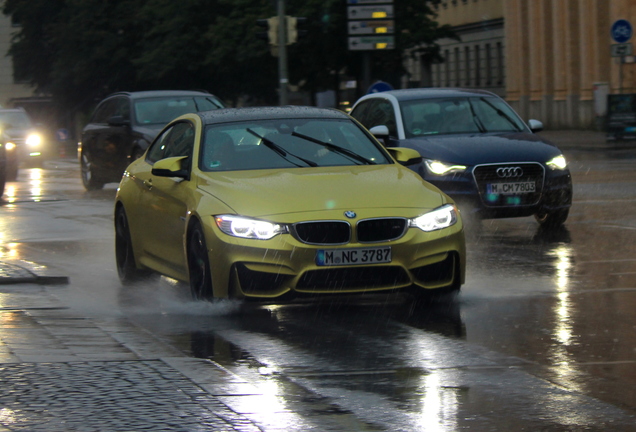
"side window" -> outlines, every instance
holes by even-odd
[[[395,113],[391,102],[387,100],[378,98],[379,99],[374,99],[372,106],[369,107],[368,125],[364,125],[369,129],[375,126],[384,125],[388,127],[390,136],[397,137],[397,130],[395,118]]]
[[[115,99],[116,103],[115,104],[115,111],[113,115],[122,116],[126,120],[130,120],[130,103],[128,99],[129,98],[121,97]]]
[[[189,156],[191,159],[194,145],[194,128],[188,121],[175,124],[167,140],[166,151],[163,157]]]
[[[164,154],[166,150],[166,144],[168,140],[168,137],[173,128],[169,128],[164,131],[157,137],[148,152],[146,157],[146,161],[152,164],[153,163],[164,158]]]
[[[368,109],[373,100],[367,100],[362,102],[352,111],[350,115],[360,122],[366,129],[370,128],[367,123],[368,123],[368,119],[367,112],[368,114]]]
[[[116,110],[116,99],[108,99],[101,103],[96,109],[94,114],[89,123],[107,123],[108,119],[113,116]]]
[[[183,167],[189,169],[192,157],[194,144],[194,126],[187,122],[181,122],[172,126],[159,135],[148,152],[146,160],[151,164],[161,159],[178,156],[188,156],[187,166]]]

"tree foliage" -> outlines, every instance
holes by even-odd
[[[65,107],[83,110],[113,91],[167,88],[176,89],[206,89],[231,103],[245,97],[264,103],[275,103],[278,84],[277,59],[272,56],[266,42],[256,37],[256,20],[276,15],[275,1],[268,0],[57,0],[4,0],[3,12],[20,25],[9,52],[13,59],[16,74],[29,80],[41,94],[50,94]],[[347,4],[342,0],[287,0],[287,14],[307,17],[307,36],[289,47],[289,68],[291,81],[312,92],[336,88],[341,74],[361,76],[361,53],[347,51]],[[432,6],[440,0],[396,0],[397,50],[372,53],[374,79],[404,75],[403,54],[406,49],[418,49],[433,61],[438,55],[435,39],[451,35],[449,28],[436,25]]]

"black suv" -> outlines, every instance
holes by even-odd
[[[88,190],[101,189],[105,183],[119,182],[126,167],[133,161],[141,156],[156,136],[167,123],[182,114],[224,108],[225,106],[221,100],[210,93],[199,91],[180,91],[163,90],[159,91],[124,92],[112,94],[99,103],[87,125],[83,129],[81,143],[79,143],[78,155],[81,166],[81,175],[84,186]]]

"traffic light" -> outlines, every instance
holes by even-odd
[[[294,17],[286,16],[287,34],[287,45],[293,44],[300,38],[306,35],[308,31],[298,28],[303,26],[307,19],[304,17]]]
[[[268,31],[264,32],[258,32],[257,37],[268,40],[270,45],[274,46],[278,46],[278,23],[279,21],[277,16],[266,19],[261,19],[257,20],[257,24],[262,27],[266,27]]]

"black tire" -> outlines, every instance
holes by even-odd
[[[143,270],[137,268],[134,256],[129,226],[126,214],[123,206],[119,206],[116,211],[115,218],[115,249],[117,270],[120,280],[123,285],[129,285],[146,278],[150,275],[150,272]]]
[[[560,227],[564,224],[568,217],[569,213],[569,209],[561,209],[550,212],[540,212],[534,215],[538,223],[544,228],[551,229]]]
[[[189,231],[187,239],[187,259],[191,292],[193,299],[210,301],[214,300],[209,258],[203,230],[199,222],[195,222]]]
[[[90,191],[102,189],[105,183],[95,177],[93,169],[92,164],[89,157],[86,153],[82,152],[80,159],[81,171],[81,176],[83,184],[86,190]]]

